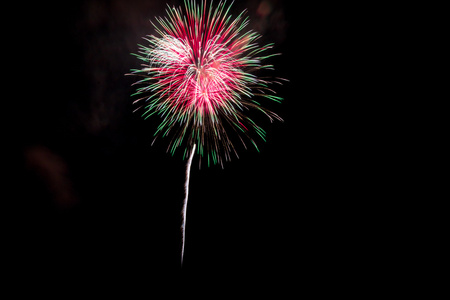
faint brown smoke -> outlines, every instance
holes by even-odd
[[[55,205],[60,209],[67,209],[73,207],[78,201],[74,194],[74,193],[71,181],[68,175],[68,167],[64,160],[59,156],[46,147],[41,145],[33,146],[25,150],[25,157],[28,168],[36,174],[42,181],[52,196],[52,199]],[[36,201],[41,201],[41,199],[36,199]]]

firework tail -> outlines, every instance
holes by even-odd
[[[194,144],[189,158],[186,167],[186,171],[185,192],[185,197],[183,202],[182,215],[182,223],[181,227],[182,233],[182,240],[181,261],[181,265],[183,265],[184,256],[185,240],[185,231],[186,223],[187,207],[189,191],[189,187],[190,173],[191,165],[194,153],[196,148],[196,144]]]
[[[276,120],[283,121],[278,115],[265,108],[262,101],[280,102],[284,100],[272,90],[271,85],[278,82],[268,77],[260,77],[260,71],[274,69],[263,61],[277,54],[266,54],[273,44],[260,46],[257,42],[261,35],[251,30],[245,32],[244,28],[250,23],[244,11],[233,18],[230,12],[231,4],[227,6],[226,1],[220,1],[216,7],[204,0],[198,5],[195,0],[184,0],[185,9],[167,6],[167,16],[156,18],[155,27],[156,35],[149,35],[143,39],[149,43],[145,46],[140,44],[138,54],[133,54],[143,62],[140,69],[133,69],[131,73],[142,78],[134,84],[141,85],[132,96],[140,96],[134,103],[140,103],[144,118],[159,117],[160,123],[154,135],[153,143],[157,137],[171,137],[166,151],[174,155],[177,148],[184,149],[184,158],[189,155],[186,170],[185,195],[182,211],[182,238],[181,265],[184,258],[186,218],[191,164],[195,150],[199,156],[199,165],[202,159],[206,159],[208,163],[223,165],[223,160],[230,161],[233,153],[238,158],[233,139],[228,134],[235,134],[247,150],[246,139],[259,151],[254,138],[266,139],[266,132],[247,115],[248,110],[258,111],[268,117],[270,121]]]

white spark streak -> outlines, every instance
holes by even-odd
[[[186,167],[186,171],[185,192],[185,196],[183,204],[182,215],[182,223],[181,227],[182,231],[182,240],[181,261],[181,265],[183,265],[184,254],[185,242],[185,232],[186,220],[187,206],[188,200],[189,188],[190,170],[193,157],[196,148],[196,144],[194,144],[189,158]]]

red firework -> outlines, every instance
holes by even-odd
[[[185,11],[180,8],[167,8],[167,18],[156,18],[159,26],[155,26],[158,36],[151,35],[144,39],[149,42],[149,46],[140,46],[140,51],[136,56],[144,62],[141,69],[132,72],[145,78],[136,83],[144,85],[134,93],[144,96],[136,101],[146,100],[144,116],[159,115],[162,120],[154,136],[167,136],[171,131],[175,132],[167,150],[173,153],[180,146],[185,147],[185,156],[194,144],[198,145],[198,153],[214,163],[222,163],[222,157],[229,161],[231,152],[237,153],[223,124],[228,123],[238,135],[244,135],[256,146],[251,133],[257,133],[264,141],[265,131],[244,113],[249,109],[256,109],[268,116],[271,121],[275,119],[282,120],[277,115],[262,107],[255,99],[260,98],[280,102],[282,98],[275,96],[269,85],[274,82],[258,78],[254,71],[273,68],[272,66],[261,64],[263,60],[273,55],[262,56],[261,53],[271,48],[272,44],[261,47],[256,42],[260,35],[252,31],[242,32],[249,22],[244,11],[234,19],[229,15],[230,7],[226,7],[225,2],[220,2],[215,9],[212,4],[207,8],[206,1],[199,5],[192,1],[185,0]],[[240,139],[245,147],[245,140]]]

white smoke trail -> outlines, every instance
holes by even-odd
[[[187,206],[188,200],[189,188],[190,170],[193,157],[196,148],[196,144],[194,144],[189,158],[187,163],[186,170],[185,192],[185,196],[183,204],[182,213],[182,223],[181,227],[182,231],[182,240],[181,261],[181,265],[183,265],[184,254],[185,242],[185,232],[186,220]]]

